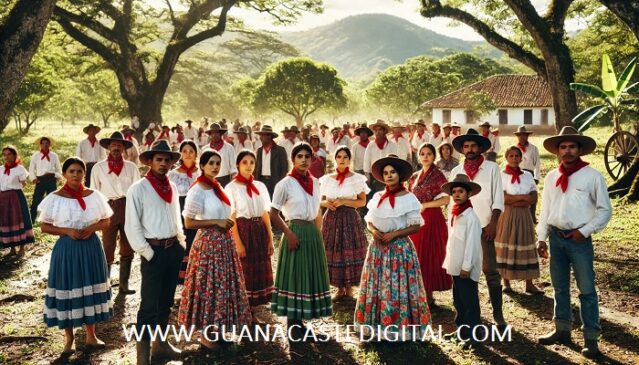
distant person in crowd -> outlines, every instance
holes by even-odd
[[[143,152],[148,151],[151,147],[155,141],[155,137],[153,132],[151,131],[150,131],[145,134],[144,138],[144,142],[140,149],[140,154]]]
[[[138,140],[134,136],[135,130],[130,127],[125,125],[121,131],[125,140],[131,142],[131,147],[126,148],[123,154],[124,159],[134,163],[136,166],[140,163],[138,159],[140,147]]]
[[[189,119],[185,121],[186,125],[186,126],[183,130],[184,138],[189,140],[196,141],[196,140],[198,133],[198,128],[194,127],[193,125],[193,121]]]
[[[412,153],[410,144],[403,134],[407,129],[398,122],[394,122],[392,126],[392,138],[395,143],[397,147],[397,156],[400,158],[410,162],[412,161]]]
[[[262,146],[257,149],[256,158],[257,156],[256,166],[254,174],[256,180],[263,182],[267,187],[270,195],[272,198],[276,184],[282,180],[288,172],[288,159],[285,149],[274,142],[274,138],[277,138],[277,133],[273,132],[271,126],[263,125],[261,130],[255,133],[260,137]]]
[[[385,189],[385,184],[382,182],[372,178],[372,166],[375,161],[388,155],[397,153],[397,145],[392,141],[387,139],[387,135],[390,130],[389,126],[382,120],[378,120],[369,127],[375,133],[375,141],[367,146],[364,157],[364,164],[363,168],[369,181],[369,185],[371,189],[371,195],[378,191]],[[370,200],[370,194],[368,200]]]
[[[171,131],[169,126],[165,125],[164,125],[162,126],[161,127],[161,132],[157,138],[158,140],[163,139],[170,143],[171,145]]]
[[[210,137],[210,142],[208,146],[204,151],[211,149],[219,152],[220,156],[222,156],[222,163],[219,175],[215,178],[224,186],[230,182],[233,177],[237,174],[237,171],[234,163],[235,159],[235,150],[233,146],[221,138],[228,131],[218,123],[213,123],[207,132]]]
[[[528,172],[534,177],[535,184],[538,184],[541,177],[541,161],[539,151],[536,146],[529,142],[529,137],[533,132],[527,130],[525,126],[520,126],[514,133],[517,139],[517,146],[522,152],[522,157],[520,165],[521,169]],[[531,214],[534,222],[537,223],[536,212],[536,204],[531,204],[530,207]]]
[[[331,135],[326,146],[327,152],[332,158],[336,150],[340,146],[348,146],[350,145],[349,141],[349,137],[343,134],[339,127],[334,127],[331,131]]]
[[[430,139],[430,134],[427,132],[425,120],[420,119],[414,123],[415,129],[410,141],[412,155],[413,157],[411,162],[413,166],[417,166],[419,161],[417,149],[424,143],[428,143]]]
[[[356,143],[353,143],[351,147],[352,157],[352,165],[355,172],[360,174],[365,175],[364,168],[364,159],[366,150],[370,142],[371,142],[370,137],[374,134],[372,130],[368,128],[366,124],[362,124],[357,128],[355,129],[355,133],[358,138]]]
[[[326,171],[327,157],[326,150],[322,149],[320,144],[321,142],[319,136],[315,135],[311,135],[309,139],[313,152],[311,163],[309,170],[312,175],[317,178],[323,177]]]
[[[209,144],[209,137],[204,128],[200,127],[198,130],[196,139],[195,140],[197,144],[200,149],[204,148],[205,146]]]
[[[236,156],[241,150],[246,149],[253,151],[254,149],[252,141],[248,137],[248,129],[245,127],[241,127],[234,132],[238,138],[234,140],[234,148]]]
[[[450,174],[453,169],[454,168],[459,165],[459,160],[452,155],[454,150],[452,144],[449,142],[443,142],[438,148],[440,158],[437,160],[436,165],[438,169],[440,169],[446,178],[446,179],[450,179]]]
[[[91,172],[93,167],[96,163],[105,159],[106,155],[105,151],[98,143],[96,136],[102,129],[98,126],[90,124],[83,128],[83,132],[87,134],[87,138],[80,141],[76,149],[76,156],[80,158],[85,162],[87,171],[86,172],[86,185],[91,186]]]
[[[429,139],[429,143],[433,145],[434,146],[438,146],[442,143],[444,142],[444,137],[442,132],[441,131],[441,126],[439,122],[432,122],[431,126],[432,132]]]
[[[498,143],[497,145],[496,140],[497,138],[495,134],[491,133],[491,126],[489,122],[483,122],[480,126],[480,132],[482,136],[486,138],[491,142],[491,146],[483,153],[485,158],[489,161],[495,162],[497,154],[499,151]]]
[[[37,207],[45,196],[53,192],[57,189],[57,180],[62,178],[62,171],[60,161],[57,154],[50,150],[52,143],[52,138],[44,136],[36,139],[36,144],[39,148],[39,151],[34,153],[31,157],[29,168],[29,179],[35,183],[35,189],[32,200],[30,211],[32,222],[35,222],[37,213]]]

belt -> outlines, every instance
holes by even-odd
[[[121,198],[109,199],[108,202],[109,204],[117,202],[121,200],[125,200],[127,198],[125,197],[119,197]]]
[[[298,219],[294,219],[290,220],[290,224],[291,223],[303,225],[310,225],[314,224],[314,221],[310,221]]]
[[[153,239],[147,238],[146,240],[150,245],[158,247],[168,248],[172,246],[176,243],[178,242],[178,241],[177,237],[170,237],[172,238],[162,239]]]
[[[53,173],[46,173],[46,174],[39,176],[36,177],[39,178],[53,178],[51,177],[55,178],[55,174]]]
[[[241,217],[236,218],[239,220],[246,220],[254,222],[262,221],[262,218],[260,217],[253,217],[251,218]]]

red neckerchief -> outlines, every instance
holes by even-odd
[[[11,163],[5,163],[4,165],[5,171],[4,169],[4,174],[8,176],[10,175],[10,170],[18,165],[19,164],[15,161]]]
[[[126,134],[124,137],[126,140],[131,141],[132,141],[132,135],[130,134]]]
[[[441,132],[441,131],[436,133],[434,131],[433,134],[433,138],[436,139],[438,138]]]
[[[360,139],[359,142],[359,144],[365,148],[367,147],[370,142],[370,140],[369,139],[363,140]]]
[[[343,172],[340,172],[337,168],[336,170],[337,175],[336,177],[337,182],[338,180],[338,185],[342,185],[344,181],[349,173],[350,172],[349,167],[346,167]]]
[[[380,150],[384,150],[383,149],[387,141],[387,137],[385,136],[382,138],[377,138],[376,137],[375,142],[377,146]]]
[[[288,175],[289,176],[290,176],[297,180],[298,182],[306,192],[308,194],[312,196],[313,194],[313,182],[312,175],[307,171],[306,175],[303,175],[298,172],[294,167]]]
[[[421,133],[418,132],[416,133],[419,140],[421,140],[425,132],[425,131]]]
[[[184,136],[183,132],[178,132],[177,142],[180,143],[184,140]]]
[[[488,137],[490,133],[489,131],[484,132],[482,131],[481,135],[484,137],[488,138]]]
[[[499,136],[499,130],[495,130],[493,131],[492,132],[493,136],[497,136],[495,137]]]
[[[456,216],[458,216],[463,213],[466,209],[471,208],[472,208],[472,204],[469,198],[467,201],[461,204],[454,204],[452,209],[451,216],[451,228],[454,224],[454,221]]]
[[[263,145],[263,150],[265,154],[269,154],[273,146],[273,143],[271,143],[271,144],[267,146],[268,145]]]
[[[193,172],[198,168],[196,164],[194,164],[190,167],[187,167],[187,166],[183,164],[179,166],[185,171],[185,172],[188,177],[191,178],[193,177]]]
[[[418,178],[417,183],[415,186],[419,185],[433,172],[435,168],[435,163],[431,164],[427,170],[423,170],[423,168]]]
[[[214,179],[212,180],[207,177],[202,173],[196,180],[196,182],[203,183],[211,187],[214,191],[219,200],[220,200],[229,206],[231,205],[228,197],[225,193],[218,181]]]
[[[405,187],[401,184],[399,184],[395,189],[389,190],[388,186],[386,186],[384,194],[381,196],[377,206],[378,208],[386,198],[388,198],[392,209],[393,207],[394,209],[395,199],[397,193],[405,190]]]
[[[155,140],[150,140],[152,141],[147,141],[143,144],[146,146],[151,147],[154,141]]]
[[[511,175],[511,184],[517,183],[521,183],[520,176],[521,174],[522,176],[524,172],[518,167],[511,167],[510,165],[506,165],[504,172],[510,175]]]
[[[332,137],[332,140],[335,145],[337,142],[340,138],[339,134],[338,136],[334,137]]]
[[[239,142],[242,146],[243,147],[245,146],[245,142],[247,138],[247,136],[242,134],[238,134],[238,140]]]
[[[322,137],[325,137],[326,133],[325,130],[322,130],[320,134],[321,134]]]
[[[108,175],[112,172],[119,176],[124,166],[124,160],[121,155],[119,159],[119,160],[114,159],[110,154],[107,158],[108,166],[108,170],[109,168]]]
[[[210,147],[215,150],[218,151],[219,151],[223,148],[224,144],[224,142],[225,141],[221,140],[217,142],[210,142]]]
[[[473,160],[465,159],[464,162],[464,169],[466,173],[471,180],[474,180],[474,178],[478,172],[481,165],[484,161],[484,159],[483,155],[480,155],[477,159]]]
[[[50,150],[45,150],[47,151],[40,150],[41,154],[42,154],[41,159],[42,160],[44,160],[46,158],[49,162],[51,161],[49,156]]]
[[[66,192],[70,195],[75,199],[77,200],[80,206],[83,210],[86,210],[86,204],[83,197],[82,193],[85,188],[83,184],[80,184],[79,189],[78,191],[73,190],[68,184],[65,184],[62,189],[62,190]]]
[[[567,189],[570,175],[571,175],[589,164],[589,163],[582,160],[579,158],[574,166],[567,168],[562,162],[559,166],[560,177],[556,180],[556,186],[561,186],[562,192],[565,193]]]
[[[168,141],[169,137],[169,133],[168,131],[166,132],[162,131],[158,138],[158,139],[162,139],[164,136]]]
[[[401,138],[404,136],[400,135],[398,136],[394,136],[395,141],[398,142],[399,138]]]
[[[253,191],[256,195],[260,195],[260,194],[258,190],[254,184],[254,179],[253,175],[250,175],[249,179],[244,178],[241,174],[238,173],[235,177],[234,179],[241,183],[245,184],[247,189],[248,196],[252,198]]]
[[[166,202],[170,204],[172,200],[173,192],[171,185],[167,176],[165,175],[163,180],[157,177],[149,170],[145,176],[145,177],[150,183],[158,195]]]
[[[96,137],[94,136],[92,137],[90,136],[87,138],[91,144],[91,147],[94,148],[97,141]]]
[[[523,145],[519,143],[518,142],[517,146],[524,154],[526,151],[527,147],[529,143],[527,141],[525,145]]]

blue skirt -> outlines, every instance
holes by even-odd
[[[48,284],[45,294],[44,320],[48,327],[57,326],[62,329],[82,326],[84,324],[92,324],[107,320],[113,316],[113,305],[111,299],[111,290],[109,281],[107,277],[107,264],[102,244],[97,235],[93,234],[88,240],[76,241],[67,236],[60,237],[53,248],[48,276]]]

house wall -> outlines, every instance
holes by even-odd
[[[499,108],[486,115],[481,118],[481,122],[488,121],[491,125],[498,126],[499,124],[499,109],[506,109],[508,114],[508,121],[507,125],[513,125],[518,126],[524,124],[524,109],[533,109],[532,118],[532,125],[541,125],[541,114],[544,109],[548,110],[548,125],[551,126],[555,125],[555,117],[554,110],[551,106],[547,108]],[[465,109],[457,108],[450,109],[434,108],[432,114],[432,118],[433,122],[444,123],[443,110],[451,110],[451,122],[456,122],[462,125],[467,125]],[[479,124],[479,120],[473,124]]]

